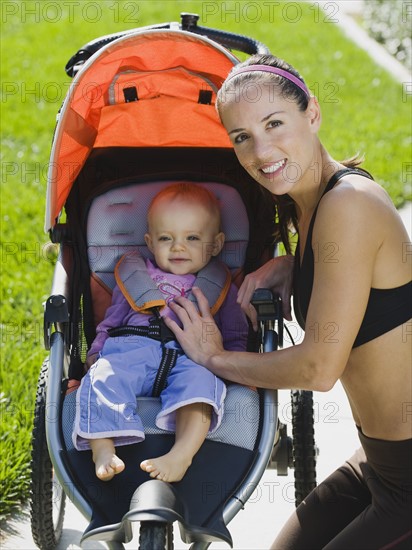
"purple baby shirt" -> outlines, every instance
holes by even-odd
[[[225,300],[214,318],[222,334],[225,349],[233,351],[245,351],[247,343],[248,326],[246,318],[237,302],[237,289],[232,283]],[[134,326],[147,326],[152,315],[134,311],[129,304],[117,284],[113,290],[112,303],[106,312],[104,320],[97,326],[95,339],[88,353],[89,356],[100,352],[108,336],[108,329],[125,325]],[[149,274],[160,290],[164,295],[167,304],[175,297],[183,295],[190,291],[196,279],[196,275],[192,274],[182,275],[177,275],[165,272],[159,269],[147,258],[146,263]],[[167,316],[173,319],[180,324],[177,318],[167,305],[160,311],[162,317]]]

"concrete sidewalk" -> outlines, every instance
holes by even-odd
[[[380,66],[400,82],[404,83],[405,90],[412,80],[410,71],[400,62],[395,57],[390,54],[384,46],[374,40],[357,22],[362,14],[363,6],[363,0],[335,0],[331,2],[328,0],[320,0],[317,4],[324,8],[327,20],[331,22],[336,22],[340,26],[347,37],[361,48],[366,51],[376,64]],[[304,0],[313,4],[312,0]]]

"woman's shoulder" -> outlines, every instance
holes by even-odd
[[[358,174],[349,174],[342,177],[332,189],[324,195],[319,204],[314,232],[318,232],[325,235],[332,232],[342,238],[352,239],[361,237],[365,239],[367,233],[372,241],[370,244],[380,245],[384,238],[385,227],[394,222],[398,214],[389,196],[382,186],[365,176]]]
[[[319,211],[327,210],[341,217],[341,216],[354,218],[357,214],[363,216],[381,215],[386,212],[389,216],[396,211],[387,191],[379,184],[362,173],[348,173],[347,175],[343,175],[331,190],[324,195],[319,205]]]

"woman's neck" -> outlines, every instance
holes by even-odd
[[[334,173],[343,166],[332,158],[320,142],[315,155],[314,154],[313,164],[303,177],[301,181],[301,184],[294,194],[293,191],[290,195],[296,204],[298,219],[304,218],[311,215],[319,202],[328,182]]]

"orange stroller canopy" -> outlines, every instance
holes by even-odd
[[[74,79],[63,105],[57,125],[49,164],[45,228],[46,232],[53,227],[64,205],[73,184],[93,148],[114,147],[215,147],[230,148],[231,144],[215,110],[216,93],[230,70],[239,60],[223,47],[202,36],[180,30],[150,30],[133,33],[112,42],[100,50],[83,66]]]

